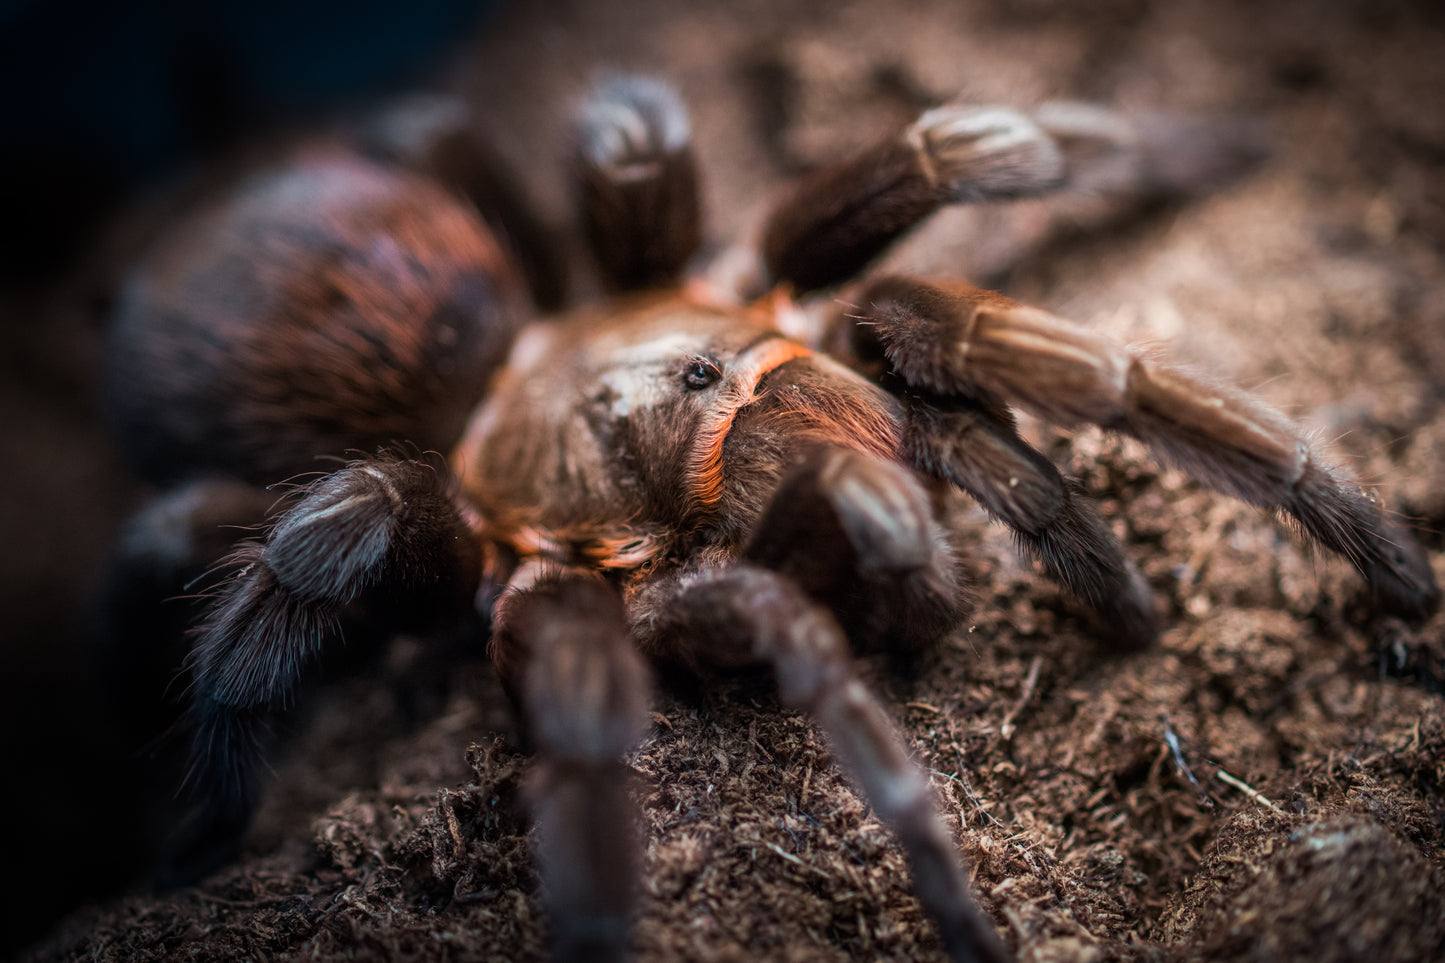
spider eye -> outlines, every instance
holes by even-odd
[[[721,379],[722,371],[716,363],[707,358],[690,358],[685,367],[683,377],[683,384],[686,389],[692,391],[702,390],[711,386]]]

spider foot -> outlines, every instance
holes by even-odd
[[[1331,550],[1348,558],[1362,574],[1368,584],[1368,601],[1371,611],[1398,617],[1417,625],[1430,618],[1440,607],[1441,595],[1427,554],[1408,532],[1382,509],[1372,493],[1339,477],[1336,471],[1311,461],[1282,503],[1283,510],[1298,521],[1299,528]]]
[[[1129,197],[1145,201],[1196,194],[1222,185],[1248,172],[1266,157],[1271,144],[1267,127],[1255,118],[1146,112],[1128,115],[1094,104],[1075,102],[1051,102],[1040,105],[1032,117],[1054,139],[1067,159],[1067,185],[1072,190]]]

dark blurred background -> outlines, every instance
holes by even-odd
[[[0,950],[6,954],[40,935],[74,904],[125,888],[143,870],[157,802],[143,795],[144,750],[107,723],[98,708],[117,697],[123,676],[96,673],[105,657],[94,649],[90,603],[120,519],[147,495],[127,474],[98,423],[92,384],[106,304],[138,232],[114,236],[114,223],[141,198],[160,194],[239,146],[319,123],[382,92],[443,79],[466,41],[485,29],[501,0],[216,0],[209,2],[81,0],[0,0],[0,322],[0,537],[0,607],[6,622],[0,650],[0,757],[5,760],[7,898],[0,902]]]
[[[99,0],[9,0],[0,7],[0,77],[7,100],[0,154],[0,212],[8,237],[0,280],[11,283],[45,278],[64,266],[98,223],[127,195],[260,129],[300,121],[436,70],[500,0],[353,0],[220,0],[203,4],[154,0],[120,4]]]

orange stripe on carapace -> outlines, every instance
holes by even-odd
[[[723,487],[723,446],[738,412],[755,399],[757,386],[763,377],[789,361],[812,354],[810,349],[777,335],[757,345],[731,366],[728,375],[729,384],[704,422],[693,445],[688,476],[688,490],[694,504],[704,508],[712,508],[721,498]]]

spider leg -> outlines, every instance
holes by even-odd
[[[821,168],[802,180],[768,216],[761,245],[764,275],[753,295],[784,281],[800,292],[832,286],[852,278],[910,229],[944,205],[1037,197],[1064,190],[1089,191],[1139,199],[1178,195],[1211,187],[1240,173],[1263,154],[1263,138],[1256,126],[1242,121],[1152,114],[1130,116],[1093,105],[1053,102],[1028,113],[1003,107],[950,105],[929,110],[904,131],[851,158]]]
[[[1095,424],[1139,438],[1166,461],[1184,468],[1211,486],[1260,507],[1284,510],[1310,538],[1348,559],[1370,584],[1378,611],[1421,620],[1439,608],[1440,594],[1427,558],[1402,527],[1340,469],[1321,460],[1288,419],[1242,391],[1209,382],[1156,363],[1041,310],[1022,306],[1001,295],[964,285],[934,286],[910,278],[888,277],[870,283],[860,297],[875,327],[862,337],[878,337],[891,368],[909,385],[934,394],[994,399],[1022,406],[1057,425]]]
[[[479,580],[479,550],[446,478],[430,464],[388,457],[358,461],[307,486],[293,506],[280,515],[263,541],[244,543],[233,557],[237,570],[215,601],[192,652],[193,706],[192,784],[201,798],[197,825],[188,832],[187,847],[202,846],[243,830],[250,817],[254,793],[253,769],[258,760],[268,711],[283,707],[304,669],[336,633],[343,610],[354,603],[365,607],[369,616],[393,631],[433,629],[440,620],[467,614]]]
[[[885,712],[855,673],[848,645],[925,641],[956,625],[967,609],[957,564],[928,498],[912,472],[895,463],[846,449],[819,447],[779,484],[736,565],[660,579],[632,599],[633,631],[644,651],[672,653],[694,668],[737,668],[758,664],[772,667],[783,703],[810,712],[826,730],[840,758],[880,817],[897,833],[909,856],[918,896],[937,924],[954,959],[1000,961],[1012,958],[972,900],[948,832],[937,815],[927,779],[903,748]]]
[[[995,518],[1010,526],[1020,551],[1041,563],[1048,575],[1092,607],[1121,649],[1146,647],[1158,635],[1154,596],[1089,498],[1043,455],[1020,438],[1014,417],[1006,406],[983,399],[931,394],[906,383],[890,370],[882,347],[872,335],[874,328],[839,314],[835,319],[832,353],[900,398],[903,412],[902,452],[908,463],[965,491]]]
[[[537,826],[538,857],[549,920],[550,958],[561,962],[630,959],[630,923],[638,890],[640,843],[634,806],[628,794],[630,771],[622,756],[635,745],[645,726],[650,688],[648,668],[631,645],[621,596],[597,577],[552,574],[520,588],[515,581],[498,604],[494,651],[505,656],[497,661],[516,670],[508,681],[523,710],[528,731],[538,750],[529,793]]]
[[[736,668],[759,663],[773,668],[783,704],[808,711],[823,727],[841,761],[860,785],[869,804],[902,841],[912,867],[916,894],[938,925],[947,950],[954,960],[1002,962],[1013,958],[972,899],[949,833],[935,810],[933,792],[923,771],[909,758],[882,706],[855,673],[844,632],[835,617],[784,574],[744,562],[655,586],[645,607],[647,630],[683,646],[682,657],[700,667]]]
[[[1091,606],[1121,649],[1138,649],[1153,643],[1158,629],[1153,593],[1091,501],[1072,480],[1066,479],[1048,459],[1021,438],[1008,409],[963,399],[924,396],[908,393],[904,443],[908,458],[922,469],[943,478],[969,494],[993,516],[1009,526],[1022,553],[1041,562],[1048,575]]]
[[[701,215],[697,171],[691,143],[690,120],[681,101],[667,84],[650,77],[618,76],[602,81],[583,105],[577,123],[573,169],[590,249],[611,288],[633,290],[676,282],[701,244]]]
[[[946,537],[934,517],[931,501],[912,473],[900,465],[841,448],[823,447],[808,457],[779,484],[742,555],[745,559],[783,574],[834,613],[856,649],[893,650],[924,647],[960,622],[969,606],[957,564]]]

